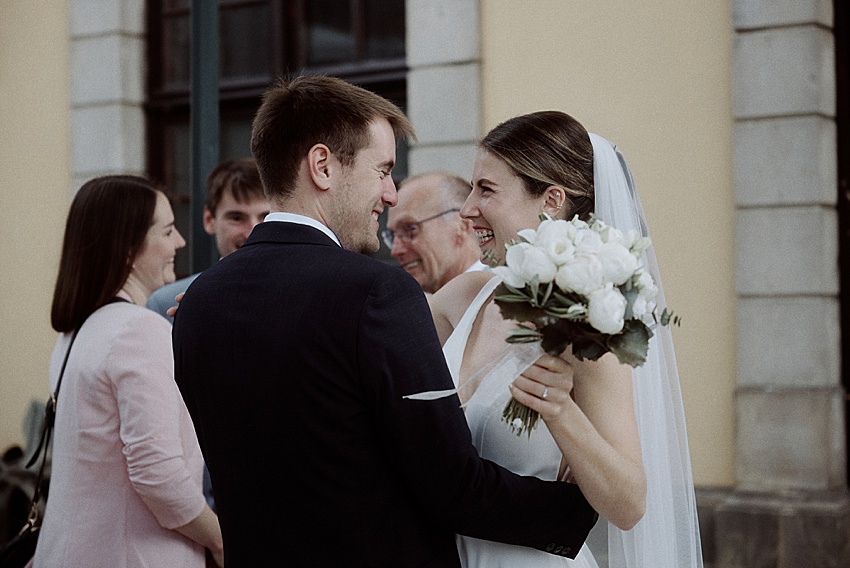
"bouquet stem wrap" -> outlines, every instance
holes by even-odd
[[[534,364],[544,352],[539,341],[534,343],[512,344],[503,358],[498,364],[499,374],[506,377],[517,377]],[[519,435],[525,433],[530,437],[531,433],[536,427],[539,421],[539,413],[523,405],[511,397],[503,410],[502,419],[507,422],[511,431]],[[485,388],[485,380],[479,388]],[[501,389],[505,388],[502,382]]]

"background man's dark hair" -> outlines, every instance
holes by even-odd
[[[211,171],[206,180],[206,190],[205,205],[214,217],[218,206],[225,192],[229,192],[237,202],[243,203],[258,199],[263,199],[265,195],[256,162],[252,157],[223,161]]]

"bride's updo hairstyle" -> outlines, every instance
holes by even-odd
[[[540,111],[512,118],[500,124],[490,131],[480,143],[481,147],[504,161],[523,181],[526,191],[533,196],[539,196],[550,186],[555,185],[565,190],[568,201],[559,213],[560,217],[569,219],[578,214],[580,219],[587,220],[594,209],[593,150],[588,133],[578,121],[563,112],[555,111]]]

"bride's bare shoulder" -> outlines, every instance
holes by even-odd
[[[475,271],[462,274],[451,280],[430,297],[432,313],[443,317],[454,327],[485,284],[496,275],[486,271]]]

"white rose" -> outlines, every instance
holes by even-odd
[[[505,261],[508,267],[512,268],[516,273],[520,274],[522,273],[521,268],[526,251],[533,246],[528,243],[517,243],[507,247],[505,258]]]
[[[584,221],[579,219],[578,215],[577,214],[570,220],[570,224],[572,224],[575,228],[580,229],[586,229],[590,226]]]
[[[526,284],[522,277],[511,268],[507,266],[501,266],[491,269],[495,274],[501,278],[504,283],[517,289],[522,289]]]
[[[519,273],[526,281],[530,282],[536,279],[540,283],[545,283],[552,282],[555,278],[557,271],[557,266],[549,257],[545,250],[536,246],[530,246],[524,253]]]
[[[651,286],[653,287],[642,289],[638,296],[638,299],[644,301],[646,304],[646,314],[652,313],[655,309],[657,305],[657,294],[658,290],[655,286]]]
[[[636,286],[640,296],[649,302],[655,302],[658,293],[658,289],[655,285],[651,275],[643,270],[637,280]]]
[[[630,229],[624,236],[624,245],[631,249],[640,237],[640,233],[635,229]]]
[[[545,250],[554,264],[561,266],[570,260],[575,254],[575,248],[568,238],[556,239],[552,238],[546,245]]]
[[[641,291],[648,288],[653,290],[652,295],[657,294],[657,289],[651,276],[646,270],[642,269],[638,272],[638,277],[635,283],[638,290]]]
[[[522,229],[517,232],[517,235],[523,240],[528,243],[533,244],[535,243],[537,236],[537,232],[533,229]]]
[[[651,244],[651,239],[647,237],[637,237],[634,241],[630,248],[632,254],[639,258],[649,247]]]
[[[650,274],[645,271],[641,271],[636,281],[635,286],[638,292],[637,298],[634,303],[633,310],[635,317],[640,318],[646,315],[650,315],[655,309],[656,305],[658,290],[654,283]]]
[[[639,266],[638,260],[624,245],[614,242],[604,243],[600,248],[598,255],[601,261],[603,269],[603,274],[606,281],[611,282],[616,286],[620,286],[630,279]]]
[[[600,235],[591,229],[587,228],[588,229],[578,229],[573,239],[577,254],[595,254],[603,244]]]
[[[537,230],[537,244],[543,244],[547,243],[551,240],[559,240],[566,239],[571,241],[576,231],[576,227],[571,223],[564,220],[544,220],[539,226]]]
[[[648,307],[647,303],[645,299],[639,296],[635,298],[632,307],[632,314],[634,318],[638,319],[642,319],[648,312]]]
[[[598,231],[602,239],[603,243],[619,243],[629,248],[630,245],[626,245],[626,239],[624,234],[619,230],[611,226],[605,225]]]
[[[570,223],[564,220],[544,220],[538,228],[535,244],[542,247],[548,253],[550,258],[556,265],[561,266],[573,256],[575,248],[572,243],[572,239],[576,231],[575,227]]]
[[[555,281],[559,288],[566,291],[572,291],[587,296],[592,292],[602,287],[603,281],[602,265],[598,258],[594,256],[581,255],[573,257],[558,269]]]
[[[609,283],[607,286],[592,293],[588,299],[588,321],[592,327],[605,334],[616,334],[623,330],[626,305],[626,300],[619,290]]]

